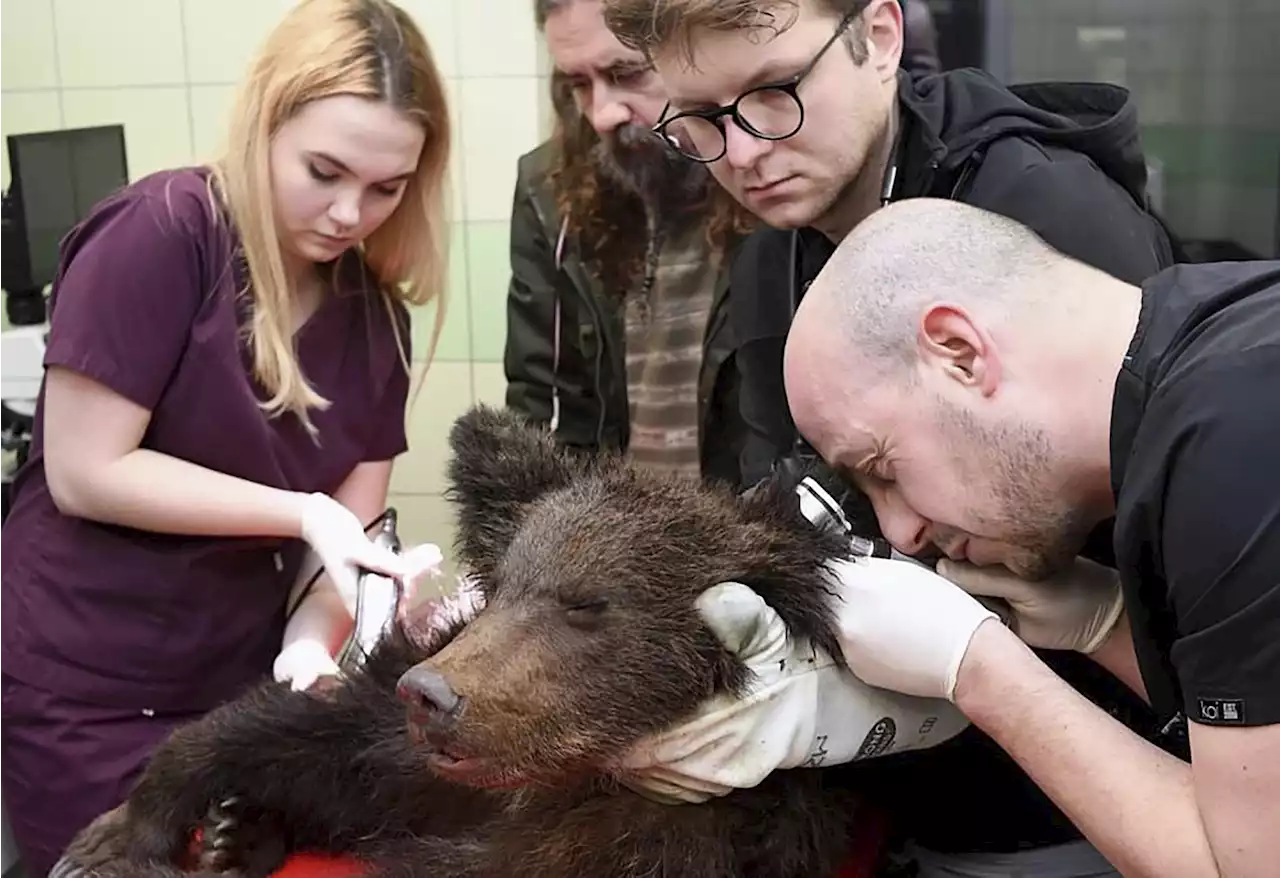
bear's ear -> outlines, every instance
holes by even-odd
[[[774,469],[772,473],[738,499],[740,513],[752,526],[756,553],[747,567],[735,572],[732,578],[752,588],[777,612],[792,635],[812,640],[833,656],[841,654],[833,610],[829,597],[828,563],[848,559],[853,555],[848,534],[831,520],[812,522],[805,509],[812,511],[812,499],[803,502],[796,490],[805,479],[813,479],[822,490],[830,492],[823,502],[839,505],[846,494],[837,475],[819,461],[794,459]]]
[[[511,410],[479,405],[460,417],[452,427],[449,438],[451,457],[447,470],[446,498],[458,508],[458,530],[456,546],[460,561],[478,577],[485,588],[492,582],[491,574],[509,546],[528,506],[550,490],[564,487],[585,470],[585,465],[574,461],[555,441],[549,431]]]

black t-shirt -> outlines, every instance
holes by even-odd
[[[1114,545],[1144,682],[1158,715],[1177,724],[1178,716],[1212,725],[1265,725],[1280,722],[1280,260],[1176,266],[1145,282],[1139,324],[1117,381],[1111,428],[1112,481],[1117,505]]]

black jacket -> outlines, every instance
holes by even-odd
[[[548,177],[554,146],[548,141],[519,159],[510,233],[511,277],[507,299],[507,327],[504,360],[507,381],[506,404],[540,424],[555,424],[555,436],[566,446],[586,452],[627,448],[630,422],[625,365],[625,330],[619,292],[606,293],[578,256],[572,236],[564,236],[565,220],[559,215]],[[744,433],[740,418],[733,353],[736,347],[728,323],[727,301],[731,252],[717,281],[703,352],[698,394],[701,466],[703,477],[737,485],[740,479],[738,467]],[[557,310],[559,335],[558,358],[556,350]]]
[[[914,80],[899,74],[900,139],[894,200],[923,196],[953,198],[1015,218],[1064,252],[1135,284],[1173,262],[1174,251],[1162,222],[1146,209],[1146,170],[1140,147],[1135,109],[1124,89],[1104,84],[1050,84],[1004,87],[979,70],[958,70]],[[866,771],[897,815],[900,828],[926,847],[944,851],[1005,851],[1062,842],[1080,837],[1064,815],[987,736],[973,729],[935,750],[867,763]],[[750,236],[734,266],[730,321],[740,344],[736,358],[741,378],[741,406],[748,431],[742,462],[744,488],[806,453],[789,414],[782,382],[782,353],[794,306],[835,248],[826,237],[812,229],[795,232],[764,228]],[[1041,653],[1046,662],[1085,695],[1149,739],[1176,750],[1156,734],[1153,713],[1118,682],[1082,655]],[[853,492],[849,504],[850,517],[872,536],[880,535],[862,497]],[[1100,529],[1091,556],[1109,564],[1109,541],[1106,527]]]

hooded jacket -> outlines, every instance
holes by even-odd
[[[579,257],[565,217],[560,216],[548,176],[555,144],[546,142],[519,159],[510,231],[511,278],[506,303],[507,327],[504,362],[507,385],[505,403],[535,422],[548,425],[561,445],[588,453],[628,448],[630,419],[625,364],[625,328],[619,294],[606,292]],[[741,478],[738,468],[744,432],[740,421],[733,339],[728,325],[727,300],[732,252],[742,238],[734,238],[717,279],[703,349],[698,385],[699,450],[702,476],[735,485]]]
[[[1176,253],[1164,225],[1149,208],[1136,111],[1125,89],[1112,85],[1055,83],[1003,86],[981,70],[963,69],[915,79],[899,73],[899,135],[890,201],[923,196],[955,199],[999,213],[1028,225],[1057,249],[1135,285],[1173,262]],[[1004,852],[1077,840],[1081,834],[1009,757],[982,732],[973,729],[934,750],[868,763],[864,770],[897,817],[898,827],[923,846],[942,852]],[[741,410],[747,430],[742,459],[743,488],[749,488],[774,469],[813,455],[797,434],[787,406],[782,377],[783,345],[795,306],[836,246],[816,229],[785,231],[764,227],[750,235],[733,268],[730,322],[738,341]],[[1082,655],[1040,653],[1043,659],[1082,693],[1148,739],[1175,750],[1157,734],[1154,715],[1139,699]],[[870,526],[864,497],[852,491],[849,502],[850,519]],[[1109,540],[1103,527],[1093,557],[1109,564]],[[975,808],[979,794],[987,803]]]

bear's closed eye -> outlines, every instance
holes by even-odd
[[[608,607],[608,600],[602,597],[590,598],[562,599],[562,605],[565,611],[567,620],[572,626],[589,630],[598,626],[605,611]]]

